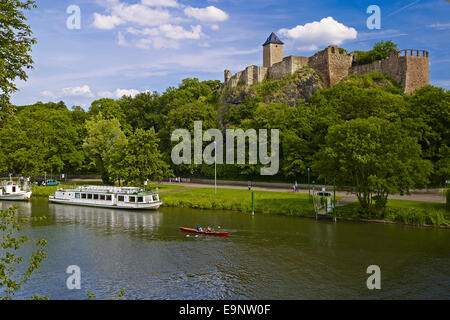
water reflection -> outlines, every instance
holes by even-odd
[[[49,214],[54,216],[57,224],[79,224],[84,225],[90,228],[98,228],[114,232],[143,232],[154,233],[163,222],[163,215],[157,211],[136,211],[113,209],[89,207],[71,205],[49,204]]]
[[[20,217],[46,217],[44,221],[25,224],[24,231],[34,239],[43,237],[48,240],[48,256],[41,269],[18,297],[28,297],[36,293],[62,299],[86,299],[82,292],[68,291],[64,285],[66,277],[65,271],[68,265],[79,264],[83,273],[83,288],[95,292],[99,298],[109,297],[122,288],[126,288],[126,299],[291,299],[402,298],[447,298],[450,291],[450,230],[443,230],[372,224],[338,223],[272,215],[250,215],[234,212],[165,208],[156,211],[134,211],[54,204],[50,204],[43,198],[28,202],[14,203],[0,202],[0,210],[17,204]],[[188,235],[179,231],[179,226],[194,227],[198,225],[211,226],[231,233],[227,238]],[[380,265],[383,279],[381,291],[369,291],[365,284],[367,279],[366,268],[372,264]]]

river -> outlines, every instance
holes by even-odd
[[[51,204],[46,199],[35,199],[27,203],[0,202],[0,210],[15,204],[19,206],[18,215],[22,217],[46,217],[44,221],[24,223],[23,232],[34,239],[43,238],[48,240],[48,257],[15,298],[29,298],[34,294],[49,295],[51,299],[86,299],[86,289],[102,300],[113,296],[122,288],[126,289],[124,299],[450,299],[450,230],[391,225],[317,221],[310,219],[270,215],[250,215],[234,212],[169,208],[162,208],[156,212],[148,211],[140,212]],[[198,225],[209,226],[231,233],[229,237],[193,236],[179,231],[179,226],[194,227]],[[75,264],[81,268],[81,290],[69,290],[66,285],[66,268]],[[371,265],[378,265],[381,270],[381,290],[368,290],[366,268]]]

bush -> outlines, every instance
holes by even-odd
[[[376,43],[373,48],[369,51],[356,51],[356,63],[361,65],[364,64],[369,64],[375,61],[384,59],[390,56],[393,51],[398,50],[397,45],[391,41],[381,41]]]

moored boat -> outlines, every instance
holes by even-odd
[[[53,195],[49,196],[49,201],[55,203],[109,208],[126,209],[131,209],[135,210],[139,209],[156,210],[162,205],[162,201],[160,201],[158,193],[145,191],[137,187],[123,187],[101,186],[81,186],[75,189],[58,189]]]
[[[217,236],[228,236],[229,233],[227,232],[219,232],[213,231],[209,232],[203,231],[198,231],[195,229],[190,228],[180,227],[180,230],[186,232],[199,234]]]
[[[25,184],[23,188],[22,188],[20,184],[19,184],[14,181],[5,181],[1,183],[0,192],[0,200],[19,201],[28,201],[31,197],[32,192],[28,190]]]

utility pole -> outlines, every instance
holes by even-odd
[[[215,184],[215,195],[216,193],[217,185],[216,181],[217,181],[216,179],[217,177],[216,168],[217,163],[216,159],[217,161],[216,155],[217,157],[217,150],[216,141],[214,141],[215,151],[215,162],[214,160],[215,168],[215,180],[214,178]]]

